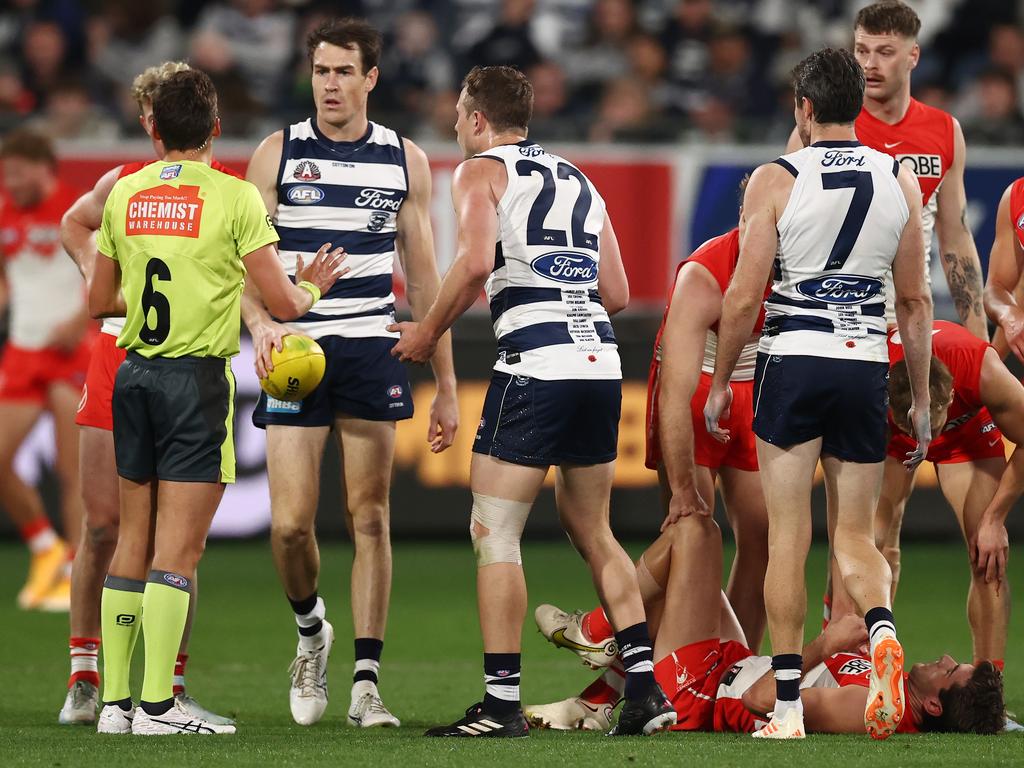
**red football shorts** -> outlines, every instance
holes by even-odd
[[[758,471],[755,436],[753,430],[753,381],[730,382],[733,393],[733,400],[729,418],[720,423],[731,432],[728,443],[720,443],[707,432],[704,421],[703,410],[711,384],[711,376],[701,372],[695,394],[691,401],[691,410],[694,438],[695,464],[716,470],[724,466],[746,471]],[[646,467],[655,469],[663,462],[658,427],[659,369],[652,363],[648,389],[646,444]]]
[[[112,431],[112,398],[115,378],[118,368],[126,356],[126,349],[116,347],[116,336],[106,333],[99,333],[92,346],[92,356],[89,366],[75,424]]]
[[[947,432],[941,433],[929,446],[927,460],[936,464],[969,462],[993,458],[1005,458],[1005,448],[1002,433],[994,423],[987,409],[983,408],[967,422]],[[901,461],[906,460],[906,454],[914,450],[917,443],[905,434],[894,430],[887,449],[888,455]]]
[[[50,388],[56,384],[65,384],[77,389],[83,385],[90,362],[90,354],[93,338],[91,333],[70,353],[51,347],[40,349],[24,349],[8,343],[0,355],[0,401],[46,405]]]
[[[751,651],[740,643],[733,641],[722,642],[717,637],[681,647],[658,662],[654,669],[655,678],[676,711],[677,721],[671,730],[700,731],[715,731],[715,709],[717,693],[721,678],[735,663],[752,655]]]

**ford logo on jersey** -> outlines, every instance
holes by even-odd
[[[546,253],[534,259],[531,263],[532,270],[539,275],[563,283],[577,284],[592,282],[598,278],[598,262],[592,257],[583,253],[561,251]]]
[[[831,304],[860,304],[873,298],[878,295],[882,288],[882,282],[874,278],[852,275],[828,275],[822,277],[804,280],[797,285],[797,289],[802,295],[815,300]]]
[[[323,191],[317,187],[306,185],[297,185],[289,188],[287,195],[289,202],[299,205],[309,205],[318,203],[323,199],[325,195]]]

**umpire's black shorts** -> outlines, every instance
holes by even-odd
[[[228,359],[212,357],[147,358],[130,351],[116,374],[113,398],[113,429],[116,461],[119,476],[140,483],[154,478],[165,481],[230,483],[235,481],[235,459],[233,447],[233,425],[235,384]]]

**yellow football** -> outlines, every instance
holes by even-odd
[[[266,378],[260,380],[261,387],[270,397],[286,401],[298,401],[303,399],[317,387],[323,377],[325,369],[325,357],[322,349],[317,342],[307,336],[297,335],[288,335],[283,338],[281,351],[272,350],[273,369]]]

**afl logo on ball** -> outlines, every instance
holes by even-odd
[[[389,397],[393,399],[397,399],[401,397],[403,393],[403,388],[399,385],[394,385],[389,388],[387,392]]]

